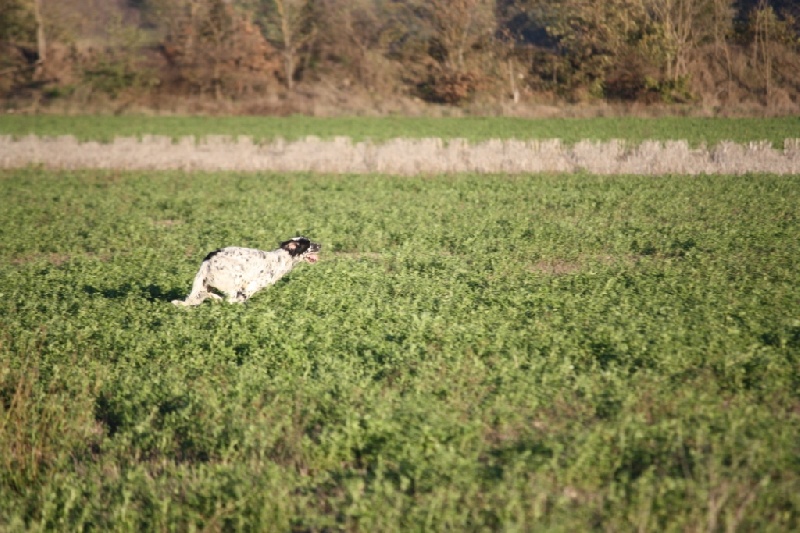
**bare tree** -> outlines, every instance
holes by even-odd
[[[611,69],[625,64],[625,58],[635,53],[645,55],[650,44],[642,41],[642,37],[650,35],[647,9],[642,0],[611,0],[603,2],[588,2],[584,0],[536,0],[536,8],[540,10],[549,35],[557,41],[559,50],[557,58],[564,62],[565,84],[571,88],[586,87],[591,95],[599,97],[604,94],[606,77]]]
[[[338,69],[345,78],[341,81],[346,85],[351,82],[350,77],[367,88],[381,83],[376,80],[381,76],[381,63],[386,51],[385,39],[391,24],[391,11],[381,2],[374,0],[317,0],[315,16],[318,20],[324,20],[326,24],[319,24],[315,41],[316,53],[327,60],[328,67]]]
[[[44,19],[42,13],[42,9],[41,0],[33,0],[33,4],[34,16],[36,24],[36,35],[38,59],[36,65],[36,76],[40,75],[46,60],[47,50],[47,46]]]
[[[760,0],[757,6],[751,13],[751,22],[753,34],[753,64],[757,66],[761,71],[764,81],[764,86],[765,98],[769,101],[771,95],[772,75],[772,39],[774,39],[774,27],[776,24],[776,16],[772,7],[764,0]]]
[[[730,47],[728,41],[733,31],[733,22],[735,14],[735,0],[713,0],[713,15],[712,20],[714,48],[716,56],[724,63],[727,73],[727,92],[729,96],[732,88],[733,76],[733,67]]]
[[[392,37],[389,47],[391,56],[404,64],[406,82],[416,86],[416,91],[426,100],[443,103],[460,103],[473,95],[494,52],[494,35],[498,28],[495,14],[496,0],[409,0],[405,2],[397,2],[393,25],[389,32]]]
[[[177,78],[174,83],[185,84],[202,93],[212,93],[216,98],[246,93],[257,87],[269,86],[274,74],[273,60],[274,50],[264,38],[261,32],[251,20],[252,14],[237,7],[227,0],[158,0],[157,18],[163,25],[165,37],[160,46],[160,50]]]
[[[308,56],[309,45],[316,35],[317,29],[313,6],[311,0],[252,0],[250,5],[266,39],[281,52],[283,76],[287,88],[294,89],[294,84],[297,72],[302,63],[303,58]]]
[[[423,0],[413,5],[424,24],[428,24],[432,43],[439,49],[433,51],[445,69],[452,72],[464,72],[467,54],[484,41],[491,39],[497,28],[494,0]]]
[[[717,27],[714,23],[717,12],[714,0],[649,0],[649,5],[655,25],[660,31],[662,49],[665,55],[666,78],[674,82],[688,75],[688,63],[690,56],[702,42],[712,40]]]

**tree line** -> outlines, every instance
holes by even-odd
[[[440,104],[461,105],[477,99],[544,102],[608,100],[655,103],[703,101],[717,105],[746,102],[797,105],[800,92],[800,28],[796,3],[786,0],[433,0],[4,0],[0,5],[0,93],[4,98],[92,96],[155,98],[161,95],[201,95],[216,100],[240,100],[268,94],[339,92],[390,98],[401,94]]]

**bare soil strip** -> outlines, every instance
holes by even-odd
[[[783,150],[776,150],[767,142],[736,143],[724,142],[712,147],[691,148],[686,141],[646,141],[636,146],[622,141],[582,141],[570,146],[556,139],[543,141],[491,140],[474,144],[462,139],[395,139],[384,143],[354,142],[346,137],[324,140],[313,137],[291,142],[280,140],[260,144],[247,137],[208,137],[198,140],[190,136],[175,142],[164,136],[146,136],[141,139],[121,137],[108,144],[93,142],[79,142],[72,136],[50,138],[31,136],[15,139],[10,136],[0,136],[0,168],[16,168],[35,165],[59,169],[102,168],[141,170],[169,170],[303,171],[331,173],[374,173],[407,175],[467,172],[488,173],[587,172],[598,174],[734,174],[755,173],[800,174],[800,139],[786,139]]]

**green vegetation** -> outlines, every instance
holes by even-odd
[[[465,176],[404,178],[203,173],[50,172],[32,169],[0,173],[0,433],[0,530],[182,530],[365,531],[429,530],[588,531],[788,531],[800,529],[800,228],[798,179],[766,175],[734,177]],[[325,244],[321,262],[301,267],[244,306],[210,302],[190,311],[168,303],[186,294],[203,254],[222,245],[269,247],[299,231]]]
[[[710,146],[726,140],[740,142],[768,140],[777,148],[783,148],[784,139],[800,136],[800,117],[789,117],[761,119],[741,118],[690,118],[682,117],[644,118],[627,117],[578,119],[462,118],[411,118],[405,117],[385,118],[351,117],[347,118],[277,117],[225,117],[169,116],[155,117],[133,116],[72,116],[40,115],[28,116],[6,115],[0,121],[0,134],[19,136],[30,134],[42,136],[73,135],[80,140],[110,141],[117,136],[163,135],[177,138],[194,135],[197,139],[209,135],[248,135],[259,141],[279,138],[294,140],[312,135],[328,139],[337,136],[346,136],[358,140],[384,141],[394,138],[465,138],[471,141],[481,141],[489,139],[561,139],[570,144],[585,139],[599,140],[622,139],[639,143],[645,140],[686,140],[694,146],[704,143]]]

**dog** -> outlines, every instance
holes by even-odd
[[[321,244],[313,242],[302,235],[280,243],[279,249],[268,251],[238,247],[228,247],[214,250],[205,257],[195,278],[190,293],[185,300],[173,300],[172,303],[179,306],[195,306],[210,298],[221,300],[222,296],[210,291],[215,289],[227,296],[227,302],[243,303],[259,291],[275,283],[300,263],[305,262],[312,264],[318,262]]]

